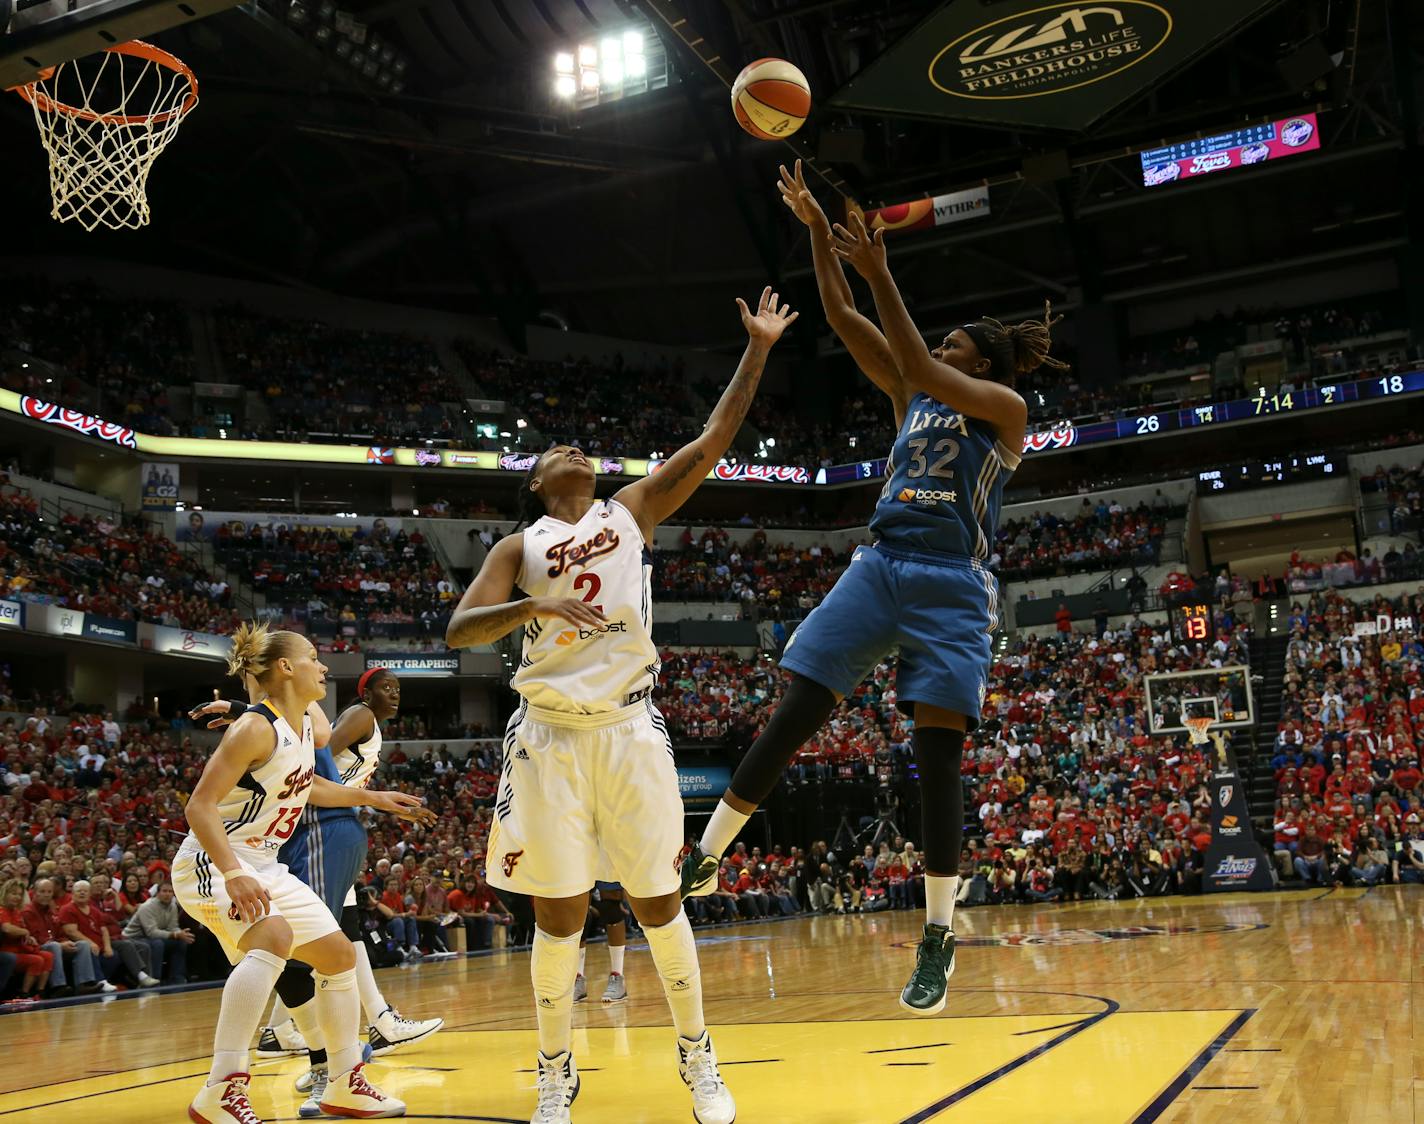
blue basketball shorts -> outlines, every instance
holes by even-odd
[[[366,828],[353,816],[329,817],[324,821],[316,814],[309,817],[304,815],[295,832],[279,852],[279,858],[295,876],[308,885],[327,905],[338,920],[353,888],[365,871],[368,843]]]
[[[876,665],[898,647],[897,694],[899,709],[912,716],[914,703],[920,702],[965,714],[970,732],[977,727],[991,663],[991,635],[998,626],[998,585],[994,575],[974,560],[909,554],[879,544],[855,549],[851,562],[831,591],[791,635],[781,658],[781,666],[806,677],[843,696],[850,695]]]

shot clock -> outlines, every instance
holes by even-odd
[[[1211,606],[1204,602],[1188,602],[1172,607],[1171,614],[1173,635],[1180,643],[1210,643],[1214,638],[1214,623]]]

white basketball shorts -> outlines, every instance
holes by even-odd
[[[684,843],[683,809],[670,739],[662,717],[646,699],[608,714],[588,716],[548,711],[524,704],[511,718],[506,730],[503,767],[487,850],[487,880],[497,888],[536,897],[565,898],[589,891],[596,881],[617,881],[634,897],[658,897],[679,889],[678,858]]]
[[[240,943],[250,925],[237,916],[221,874],[205,851],[181,849],[173,861],[172,876],[176,896],[184,909],[217,936],[231,962],[236,965],[241,959]],[[312,889],[289,872],[281,862],[255,864],[238,854],[239,864],[244,871],[261,881],[270,898],[270,915],[284,917],[294,933],[293,949],[339,931],[339,926],[331,910]]]

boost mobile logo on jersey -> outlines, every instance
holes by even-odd
[[[571,645],[578,641],[586,640],[613,632],[626,633],[627,629],[625,621],[612,621],[603,628],[591,630],[578,629],[562,631],[556,639],[556,645],[565,646]]]
[[[929,489],[914,489],[907,487],[899,491],[897,499],[906,503],[913,503],[923,506],[933,506],[942,501],[946,501],[952,503],[957,502],[957,492],[953,490],[948,491]]]

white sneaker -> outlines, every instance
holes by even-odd
[[[679,1056],[679,1074],[692,1093],[694,1118],[700,1124],[732,1124],[736,1116],[735,1102],[720,1076],[715,1052],[708,1033],[705,1029],[699,1040],[691,1040],[680,1036],[677,1041]]]
[[[309,1094],[315,1086],[319,1070],[323,1076],[328,1072],[328,1066],[311,1066],[294,1080],[294,1088],[298,1093]],[[361,1060],[363,1064],[369,1062],[374,1054],[371,1047],[368,1043],[362,1045],[362,1056]]]
[[[580,1090],[581,1081],[569,1050],[551,1058],[544,1055],[541,1050],[538,1054],[537,1077],[538,1103],[529,1124],[571,1124],[570,1109]]]
[[[377,1017],[376,1023],[368,1028],[368,1043],[374,1056],[384,1056],[404,1047],[414,1044],[431,1036],[443,1027],[445,1021],[440,1017],[424,1020],[411,1020],[403,1017],[390,1006]]]
[[[323,1113],[335,1116],[367,1119],[396,1117],[405,1115],[406,1105],[402,1101],[386,1094],[368,1082],[362,1073],[364,1063],[356,1065],[350,1072],[329,1082],[319,1106]]]
[[[328,1066],[312,1066],[308,1073],[310,1080],[308,1088],[309,1094],[307,1098],[299,1108],[299,1116],[305,1118],[318,1117],[322,1115],[322,1109],[321,1102],[325,1095],[329,1081]]]
[[[628,999],[628,994],[623,974],[614,972],[610,974],[602,999],[603,1004],[610,1004]]]
[[[138,983],[141,988],[148,988],[160,985],[160,980],[142,972],[138,976]]]
[[[576,1004],[585,1001],[587,997],[587,986],[585,977],[582,973],[578,973],[574,983],[572,997],[572,1002]]]
[[[252,1108],[248,1096],[248,1083],[251,1077],[246,1073],[233,1073],[215,1085],[205,1085],[190,1104],[188,1111],[189,1118],[197,1124],[264,1124]]]
[[[118,987],[106,980],[101,982],[97,992],[104,994],[108,994],[118,992]]]
[[[296,1028],[293,1020],[289,1018],[278,1025],[263,1027],[260,1034],[256,1054],[258,1058],[267,1059],[306,1054],[308,1048],[305,1039]]]

